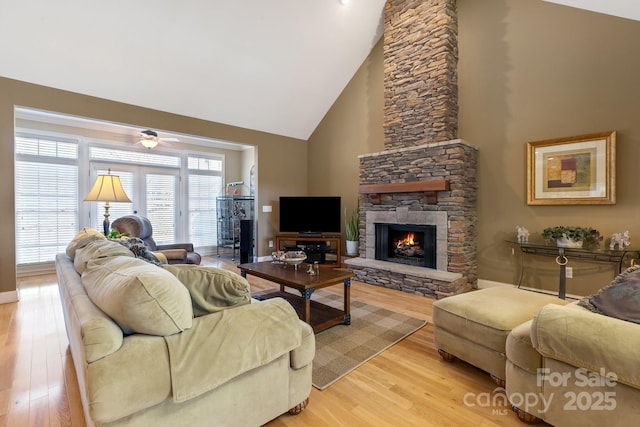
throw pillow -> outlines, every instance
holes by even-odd
[[[69,243],[66,248],[66,254],[73,260],[75,257],[77,250],[84,247],[89,243],[95,240],[99,239],[106,240],[105,236],[97,230],[85,227],[77,233],[74,237]]]
[[[250,285],[246,279],[235,273],[218,268],[182,264],[164,265],[164,269],[173,274],[190,292],[194,316],[197,317],[232,307],[249,304],[251,300]]]
[[[137,237],[122,237],[118,239],[114,239],[114,241],[122,245],[132,252],[135,257],[142,259],[152,264],[160,266],[163,264],[154,253],[150,251],[146,243],[141,239]]]
[[[607,286],[601,289],[593,295],[581,299],[577,304],[593,312],[635,323],[640,323],[640,265],[636,265],[628,268],[625,272],[620,274]]]
[[[96,239],[85,246],[76,250],[74,261],[74,266],[77,272],[81,275],[86,269],[87,264],[90,260],[113,256],[122,256],[133,257],[134,255],[130,250],[118,243],[105,239]]]
[[[85,271],[82,275],[83,284],[90,299],[122,328],[125,334],[137,333],[164,336],[177,333],[192,327],[193,313],[189,293],[177,278],[163,269],[136,258],[118,256],[95,259],[89,262]]]

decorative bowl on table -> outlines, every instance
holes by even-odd
[[[288,251],[286,252],[280,251],[272,253],[273,260],[277,260],[287,265],[293,265],[296,270],[297,270],[299,264],[303,263],[307,258],[306,253],[302,251]]]

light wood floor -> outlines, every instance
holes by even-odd
[[[426,326],[349,374],[322,392],[312,388],[309,405],[299,416],[284,415],[268,423],[268,427],[297,426],[331,427],[347,426],[524,426],[505,404],[501,394],[494,392],[496,387],[487,374],[463,362],[450,364],[441,360],[434,345],[431,318],[433,300],[353,281],[352,298],[430,321]],[[21,302],[0,305],[0,426],[84,426],[84,421],[77,382],[67,340],[55,274],[19,279]],[[205,263],[238,272],[234,264],[214,257],[205,257]],[[274,288],[273,284],[249,276],[253,291]],[[494,405],[483,404],[494,399]]]

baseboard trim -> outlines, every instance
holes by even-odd
[[[478,289],[482,289],[494,287],[509,287],[516,288],[516,286],[512,284],[481,279],[478,279]],[[553,291],[522,286],[520,286],[519,289],[555,296],[559,294]],[[565,299],[574,300],[580,300],[583,296],[576,295],[572,294],[567,294]]]
[[[20,301],[19,300],[19,295],[17,290],[13,290],[15,291],[1,292],[0,293],[0,304],[11,303]]]

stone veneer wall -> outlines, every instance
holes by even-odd
[[[463,288],[476,287],[477,281],[476,230],[477,175],[478,149],[462,139],[442,142],[425,144],[421,146],[391,150],[359,156],[360,164],[360,184],[371,184],[421,181],[438,178],[444,178],[450,182],[450,191],[439,191],[437,204],[428,204],[424,193],[393,193],[381,194],[380,204],[374,204],[366,194],[360,195],[360,256],[366,258],[366,243],[364,239],[367,234],[365,219],[367,212],[395,210],[399,207],[407,207],[409,211],[447,211],[447,271],[462,274],[466,279],[460,289],[447,289],[447,293],[456,293]],[[382,283],[386,283],[388,272],[371,269],[364,270],[357,267],[353,269],[360,281],[372,284],[381,284],[379,276],[383,277]],[[400,288],[406,291],[433,296],[413,286],[401,285]]]
[[[388,0],[385,6],[384,41],[384,142],[386,150],[423,144],[427,142],[457,139],[458,118],[457,79],[457,60],[458,56],[457,37],[457,17],[456,0]]]
[[[457,138],[458,117],[457,74],[457,17],[456,0],[388,0],[385,5],[384,52],[384,152],[360,156],[360,184],[400,183],[441,178],[450,181],[450,190],[438,192],[438,204],[430,204],[423,192],[381,194],[380,204],[374,204],[369,196],[363,193],[360,197],[360,257],[345,261],[359,280],[370,284],[398,289],[408,292],[434,297],[462,292],[477,285],[476,231],[477,165],[477,148]],[[411,211],[447,211],[447,230],[446,269],[406,268],[393,263],[380,262],[368,256],[366,216],[377,211],[400,212],[401,216],[414,217]]]

